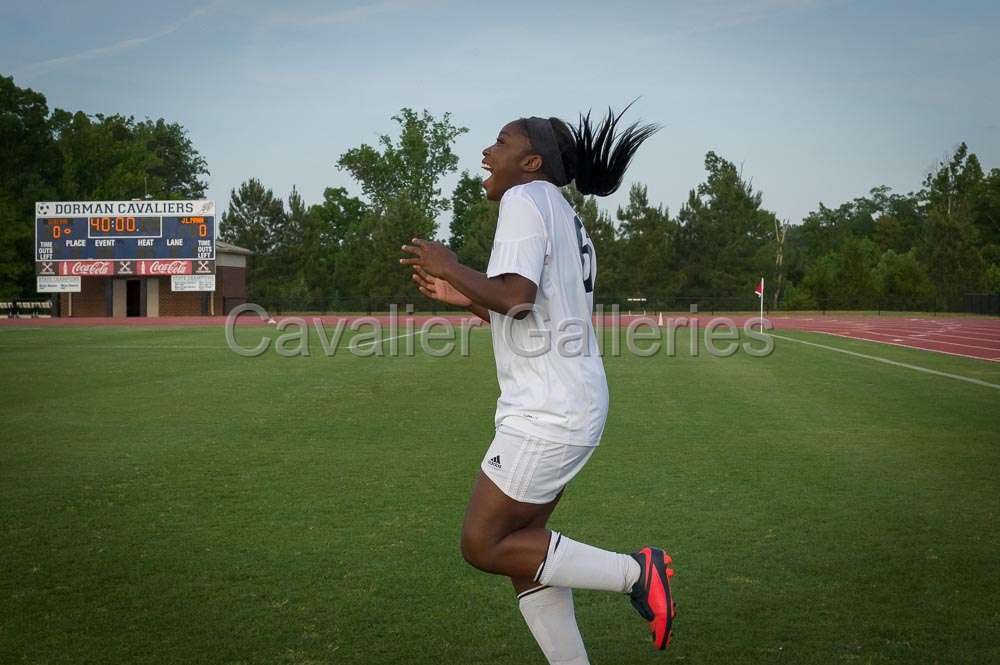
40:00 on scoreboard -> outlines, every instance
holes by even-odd
[[[124,216],[106,217],[90,217],[88,224],[88,236],[93,237],[113,237],[117,235],[124,237],[158,237],[162,235],[162,217],[146,217]],[[54,225],[53,231],[57,230],[60,226]],[[52,222],[57,220],[48,220]]]

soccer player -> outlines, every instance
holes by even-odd
[[[589,663],[575,617],[571,588],[627,593],[641,616],[649,623],[655,648],[668,646],[675,610],[670,591],[670,556],[651,546],[628,555],[599,549],[544,528],[565,487],[592,456],[604,430],[609,394],[592,322],[596,260],[594,248],[580,220],[558,189],[574,181],[580,193],[606,196],[617,190],[636,148],[658,128],[635,123],[619,132],[617,116],[610,112],[596,128],[587,113],[574,127],[556,118],[523,118],[504,125],[494,145],[483,150],[483,166],[490,174],[483,183],[487,199],[501,204],[489,266],[485,274],[462,265],[444,244],[416,238],[402,248],[409,256],[399,261],[412,268],[414,281],[425,296],[468,309],[490,323],[500,391],[495,418],[496,434],[480,465],[463,524],[460,548],[466,561],[480,570],[510,577],[516,592],[521,613],[549,663],[580,665]],[[546,347],[542,330],[552,335]]]

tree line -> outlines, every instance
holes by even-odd
[[[757,302],[752,289],[762,275],[766,280],[768,309],[963,309],[967,293],[1000,292],[1000,168],[986,171],[964,143],[929,173],[918,191],[901,194],[879,185],[866,195],[831,209],[822,204],[798,224],[790,224],[762,205],[762,194],[734,163],[711,151],[705,156],[705,180],[691,189],[676,213],[649,199],[645,184],[632,184],[626,203],[612,214],[570,186],[563,191],[591,234],[598,255],[597,301],[629,308],[678,309],[694,303],[718,309],[755,309]],[[435,237],[438,218],[450,212],[449,243],[463,263],[484,270],[490,253],[499,207],[484,198],[480,177],[463,170],[452,193],[442,192],[441,179],[459,169],[453,142],[468,129],[455,125],[449,113],[439,117],[405,108],[392,118],[396,131],[340,154],[335,164],[357,182],[360,196],[340,187],[325,189],[321,202],[308,204],[295,189],[284,199],[253,177],[233,190],[220,223],[220,238],[254,251],[247,279],[250,299],[278,310],[379,310],[394,302],[429,308],[397,263],[400,245],[413,236]],[[132,198],[147,193],[163,199],[203,197],[208,168],[181,126],[169,122],[48,110],[43,95],[0,77],[0,224],[0,297],[32,294],[33,204],[35,200]]]
[[[194,147],[182,125],[162,120],[138,120],[120,115],[89,115],[81,111],[49,110],[45,97],[38,92],[16,86],[12,77],[0,77],[0,300],[35,297],[34,241],[35,223],[34,216],[35,202],[57,200],[126,200],[143,196],[146,191],[160,199],[186,199],[204,197],[208,172],[205,160]]]

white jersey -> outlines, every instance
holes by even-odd
[[[598,446],[604,427],[608,404],[608,387],[592,321],[596,261],[593,246],[577,215],[556,186],[546,181],[535,181],[510,188],[502,197],[497,228],[486,276],[514,273],[525,277],[538,285],[534,311],[521,320],[490,311],[494,354],[501,393],[497,403],[495,423],[553,442],[589,446]]]

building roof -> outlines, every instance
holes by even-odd
[[[254,255],[251,250],[237,246],[221,240],[216,240],[216,250],[218,253],[222,253],[242,255]]]

